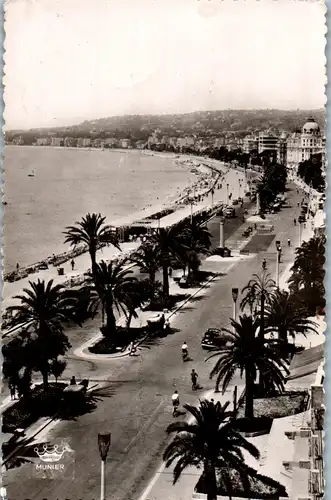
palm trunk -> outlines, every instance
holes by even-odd
[[[207,500],[217,500],[217,489],[216,472],[215,467],[211,460],[206,460],[205,464],[204,465],[204,471],[206,480],[207,490]]]
[[[48,389],[48,371],[47,369],[43,369],[41,373],[42,373],[43,383],[43,387],[45,393]]]
[[[262,293],[261,297],[261,301],[260,320],[260,328],[259,335],[260,339],[264,340],[264,313],[265,297],[264,293]]]
[[[253,419],[254,415],[254,380],[251,373],[246,368],[245,373],[245,418],[252,419]]]
[[[162,266],[163,278],[163,294],[164,298],[168,298],[169,296],[169,283],[168,270],[168,266],[169,265],[165,264]]]
[[[127,321],[126,326],[127,330],[129,330],[133,315],[133,311],[134,313],[133,309],[132,311],[130,311],[127,317]]]
[[[96,266],[96,248],[92,247],[90,247],[89,250],[91,260],[92,270],[92,274],[94,277]]]
[[[116,319],[111,305],[105,306],[106,320],[105,334],[108,338],[116,333]]]

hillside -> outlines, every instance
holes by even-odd
[[[314,117],[322,129],[324,129],[324,110],[298,110],[292,111],[265,109],[263,110],[238,110],[200,111],[183,114],[161,115],[131,115],[117,116],[85,121],[74,126],[53,128],[33,129],[26,131],[10,131],[5,134],[9,136],[20,133],[31,133],[37,137],[46,134],[79,136],[80,134],[97,136],[128,137],[137,140],[145,140],[154,130],[159,129],[161,134],[173,136],[193,135],[202,137],[214,135],[218,136],[225,133],[229,134],[233,133],[238,137],[243,136],[249,133],[269,129],[276,133],[283,131],[292,132],[301,128],[309,116]]]

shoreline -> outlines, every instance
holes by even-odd
[[[216,169],[204,163],[206,159],[190,155],[175,155],[169,152],[169,160],[176,160],[177,165],[193,173],[196,177],[195,182],[189,182],[183,189],[177,188],[175,193],[165,198],[164,202],[157,205],[147,205],[140,211],[115,219],[115,226],[120,227],[129,226],[135,222],[156,214],[168,209],[178,210],[187,204],[193,195],[195,199],[203,198],[213,189],[222,173]],[[80,246],[59,254],[55,253],[44,258],[37,262],[29,264],[13,271],[4,272],[3,279],[9,282],[18,281],[26,277],[50,266],[58,267],[72,259],[87,252],[88,248],[84,246]],[[70,148],[46,146],[24,146],[29,147],[60,149],[75,149],[88,150],[91,148]],[[146,156],[160,156],[163,158],[168,158],[156,152],[151,152]],[[114,148],[108,150],[120,152],[127,151],[139,151],[143,152],[143,150],[118,150]],[[94,148],[95,151],[100,150],[100,148]],[[214,179],[215,173],[219,176]]]

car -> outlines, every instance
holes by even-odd
[[[306,221],[306,217],[304,215],[300,215],[298,219],[299,224],[300,223],[304,223]]]
[[[225,217],[230,218],[236,217],[235,216],[235,209],[231,207],[229,207],[225,209],[224,213]]]
[[[234,205],[238,205],[239,204],[239,200],[238,199],[234,199],[232,203]]]
[[[201,341],[201,345],[203,349],[210,350],[215,349],[215,348],[224,346],[225,342],[224,337],[222,337],[222,333],[219,329],[215,328],[209,328],[204,334],[202,339]]]
[[[248,191],[246,193],[245,191],[245,196],[248,197],[252,194],[250,193],[252,192]]]

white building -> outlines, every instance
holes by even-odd
[[[264,132],[260,132],[258,138],[258,153],[260,154],[264,151],[268,150],[273,151],[277,151],[278,149],[278,145],[279,139],[278,137]]]
[[[296,170],[300,162],[308,160],[312,155],[321,153],[324,160],[325,148],[325,140],[320,130],[319,126],[313,118],[309,118],[303,127],[301,133],[297,132],[290,136],[287,141],[287,165],[289,169]]]
[[[59,147],[63,146],[64,142],[63,138],[59,137],[52,137],[51,142],[51,146],[54,147]]]

